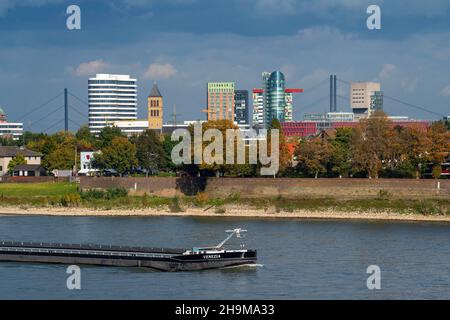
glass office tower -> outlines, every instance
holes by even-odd
[[[275,71],[270,74],[267,85],[267,96],[265,110],[265,123],[266,127],[269,127],[272,119],[277,119],[281,122],[285,122],[285,111],[286,107],[285,88],[285,77],[283,73],[279,71]]]

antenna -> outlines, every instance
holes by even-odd
[[[173,122],[174,126],[177,126],[177,116],[181,115],[182,114],[178,114],[176,111],[176,104],[174,104],[173,113],[171,115],[173,119]]]

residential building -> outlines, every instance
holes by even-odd
[[[253,89],[253,108],[252,125],[255,127],[262,127],[264,124],[264,90],[262,89]]]
[[[148,128],[154,130],[162,130],[163,122],[163,97],[160,92],[158,87],[155,82],[148,97]]]
[[[234,116],[235,120],[234,120],[236,124],[241,125],[246,125],[250,123],[249,120],[249,94],[247,90],[235,90],[235,99],[234,97],[235,105],[234,109],[235,114]]]
[[[293,94],[291,93],[287,93],[286,91],[285,96],[285,113],[284,120],[285,122],[289,122],[293,121]]]
[[[15,140],[19,140],[23,135],[23,123],[11,123],[7,121],[7,116],[5,111],[0,107],[0,138],[5,138]]]
[[[103,127],[111,125],[116,121],[127,120],[137,120],[137,83],[136,79],[132,79],[129,75],[103,74],[97,74],[95,78],[90,78],[88,82],[89,118],[89,126],[91,133],[98,134]]]
[[[235,112],[235,104],[234,100],[235,96],[235,86],[234,82],[209,82],[207,85],[207,109],[202,111],[207,114],[207,120],[229,120],[234,122]]]
[[[40,165],[41,163],[42,154],[22,147],[8,146],[0,146],[0,176],[4,175],[8,173],[8,166],[11,160],[20,155],[24,157],[28,165]]]
[[[77,175],[90,176],[95,174],[99,171],[98,169],[94,169],[93,166],[92,161],[93,161],[95,157],[95,153],[97,153],[100,151],[84,151],[80,152],[80,170]]]
[[[382,108],[382,98],[381,87],[380,83],[368,82],[358,82],[356,83],[351,83],[350,101],[350,105],[352,109],[356,119],[368,117],[376,110],[373,108]]]
[[[12,173],[12,176],[25,177],[36,177],[43,176],[47,175],[45,170],[41,165],[37,164],[23,164],[21,165],[17,165],[14,169]]]
[[[293,121],[293,94],[296,93],[301,93],[305,91],[302,89],[288,88],[286,89],[285,90],[285,103],[286,101],[285,110],[285,117],[284,122],[289,122]]]

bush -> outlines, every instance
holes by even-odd
[[[106,193],[106,199],[111,200],[119,198],[123,198],[128,196],[128,191],[124,188],[111,188],[113,189],[108,189]]]
[[[148,196],[147,193],[144,193],[144,194],[141,199],[142,201],[142,207],[146,208],[146,206],[147,208],[149,204],[148,200]]]
[[[113,188],[105,191],[96,189],[89,190],[81,193],[81,198],[84,200],[98,200],[102,199],[113,200],[119,198],[123,198],[128,196],[128,192],[126,189],[122,188]]]
[[[240,194],[238,193],[233,193],[229,195],[228,195],[225,200],[226,203],[237,203],[240,199]]]
[[[101,190],[94,189],[83,192],[81,192],[81,197],[83,200],[102,199],[104,198],[105,194],[105,192]]]
[[[81,196],[77,193],[71,193],[73,194],[68,194],[60,198],[60,205],[64,207],[78,207],[81,202]]]
[[[207,203],[209,199],[208,195],[204,192],[199,192],[195,197],[194,203],[197,205],[203,205]]]
[[[414,206],[414,211],[417,213],[424,215],[444,215],[445,213],[443,209],[441,207],[436,201],[428,200],[423,200],[419,202]]]
[[[379,190],[377,197],[378,200],[389,200],[391,198],[391,194],[386,190],[380,189],[382,190]]]
[[[179,198],[178,197],[174,197],[172,200],[171,204],[169,206],[170,212],[175,213],[184,212],[184,211],[181,207]]]
[[[222,207],[217,208],[215,209],[215,213],[219,214],[223,214],[226,213],[226,209]]]

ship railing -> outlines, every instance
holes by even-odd
[[[73,244],[51,243],[44,243],[22,242],[2,241],[0,244],[1,246],[20,247],[43,248],[52,249],[57,248],[72,249],[90,250],[113,251],[127,251],[147,253],[177,254],[181,254],[187,249],[163,248],[137,247],[125,246],[104,245],[86,244]]]
[[[13,252],[34,253],[32,252],[39,253],[56,254],[60,253],[65,254],[87,254],[101,256],[112,256],[133,257],[140,258],[138,257],[147,258],[166,258],[168,255],[153,253],[141,253],[137,252],[129,253],[131,252],[108,251],[86,250],[77,250],[55,249],[20,248],[18,247],[0,247],[0,251],[5,252]]]

